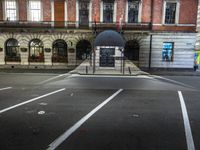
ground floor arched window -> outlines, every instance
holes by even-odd
[[[131,40],[129,41],[127,41],[125,45],[125,47],[124,54],[127,59],[134,61],[139,61],[139,47],[140,49],[139,44],[137,41]]]
[[[91,52],[92,47],[91,49],[91,43],[89,41],[85,40],[82,40],[78,42],[76,46],[76,59],[79,60],[84,60],[90,58]]]
[[[66,62],[68,61],[67,48],[68,48],[67,43],[63,40],[59,39],[53,42],[52,51],[52,61],[55,62]]]
[[[43,44],[41,40],[37,39],[34,39],[30,41],[29,44],[29,61],[32,62],[44,62],[44,55]]]
[[[5,61],[20,61],[20,58],[19,45],[18,41],[16,39],[10,38],[12,39],[8,39],[5,44],[5,52],[6,56],[5,57]]]

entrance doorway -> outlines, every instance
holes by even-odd
[[[100,51],[100,67],[115,67],[115,62],[114,58],[115,52],[115,48],[101,48]]]
[[[124,54],[127,59],[132,61],[136,63],[137,65],[139,62],[139,44],[138,42],[134,40],[129,40],[131,41],[127,41],[125,45],[125,47]]]

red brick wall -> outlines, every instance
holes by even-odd
[[[43,9],[43,21],[51,21],[51,1],[49,0],[44,0],[42,1],[43,5],[42,3]]]
[[[150,22],[151,18],[151,0],[143,0],[142,7],[141,22]]]
[[[76,21],[76,0],[68,0],[68,21]]]
[[[19,14],[19,20],[22,21],[27,21],[27,1],[23,0],[18,0]]]
[[[179,23],[182,24],[196,24],[197,18],[198,2],[198,0],[181,0],[180,3],[180,10]]]
[[[96,21],[99,22],[100,20],[100,0],[94,0],[92,6],[92,20],[94,21],[96,17]],[[95,17],[95,15],[96,15],[96,16]]]
[[[125,21],[125,14],[126,4],[126,0],[116,0],[117,4],[117,11],[116,9],[117,16],[116,14],[117,18],[116,16],[116,22],[119,22],[121,17],[123,17],[123,20],[121,21]]]
[[[2,6],[2,2],[0,2],[0,20],[3,20],[3,11]]]
[[[154,1],[153,5],[154,3],[153,10],[153,22],[151,23],[156,24],[161,24],[162,22],[162,18],[163,4],[163,0],[154,0]]]

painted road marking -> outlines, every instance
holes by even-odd
[[[99,105],[95,108],[89,113],[81,119],[75,124],[70,128],[67,130],[59,137],[50,144],[48,149],[46,150],[53,150],[55,149],[62,143],[73,133],[85,122],[93,115],[105,105],[115,97],[121,92],[124,90],[122,89],[120,89],[112,95]]]
[[[65,90],[65,88],[63,88],[58,90],[57,90],[46,94],[32,99],[26,101],[15,105],[4,109],[2,110],[0,110],[0,114],[13,109],[26,104],[37,100],[43,98],[57,93]]]
[[[194,87],[187,84],[184,84],[184,83],[173,80],[163,77],[155,75],[150,75],[155,79],[162,79],[168,81],[170,84],[170,82],[176,84],[180,85],[185,87],[194,89]]]
[[[37,84],[44,84],[55,79],[62,77],[66,75],[70,75],[67,73],[59,75],[58,75],[54,77],[50,78],[39,83]]]
[[[187,144],[187,149],[190,150],[195,150],[195,148],[192,134],[190,124],[188,115],[184,99],[181,91],[178,91],[178,93],[181,105],[183,118],[184,122],[185,132]]]
[[[13,87],[7,87],[5,88],[1,88],[0,91],[11,89]]]

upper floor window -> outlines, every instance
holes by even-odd
[[[139,3],[141,2],[138,1],[128,0],[128,23],[137,23],[138,22],[139,14]]]
[[[79,1],[79,21],[80,25],[88,25],[89,21],[89,2],[87,1]]]
[[[103,22],[106,23],[112,23],[113,22],[113,18],[114,6],[114,2],[103,2]]]
[[[41,1],[39,0],[30,0],[29,3],[29,11],[30,15],[29,13],[30,21],[41,21]]]
[[[178,2],[174,1],[166,1],[165,4],[165,10],[164,23],[167,24],[173,24],[177,23],[178,15]]]
[[[6,0],[5,3],[5,18],[6,20],[15,21],[17,18],[17,10],[16,1],[14,0]]]

